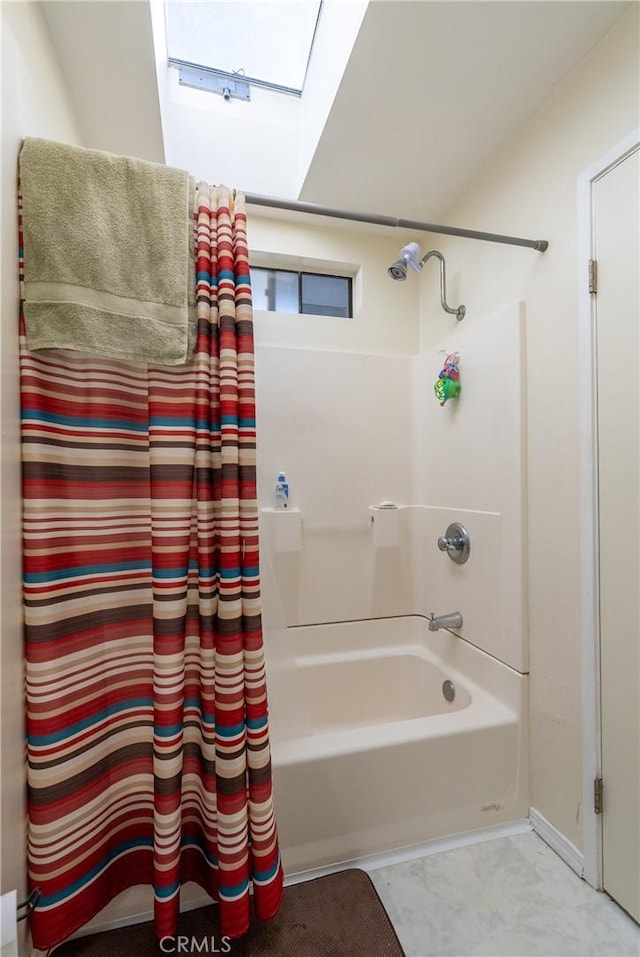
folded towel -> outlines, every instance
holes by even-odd
[[[195,319],[195,284],[193,233],[194,182],[186,171],[134,159],[28,137],[24,143],[20,155],[25,271],[25,323],[28,349],[64,348],[117,358],[138,359],[170,365],[186,363],[194,336],[189,334],[189,313]]]

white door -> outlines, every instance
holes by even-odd
[[[639,263],[639,215],[640,153],[636,150],[593,184],[595,258],[597,262],[596,324],[598,445],[601,699],[603,804],[603,888],[636,919],[640,921],[640,626],[639,502],[640,492],[639,444],[640,425],[639,402]]]

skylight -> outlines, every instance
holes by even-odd
[[[219,0],[207,2],[178,1],[169,0],[166,4],[167,42],[170,62],[178,61],[204,69],[237,76],[247,81],[298,94],[302,91],[321,4],[320,0]]]

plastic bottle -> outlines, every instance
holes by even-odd
[[[277,477],[275,488],[275,508],[279,510],[288,508],[289,504],[289,486],[287,482],[285,473],[281,470]]]

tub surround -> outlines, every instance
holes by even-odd
[[[527,328],[525,304],[519,301],[469,325],[463,322],[416,360],[412,407],[414,414],[416,500],[429,505],[419,513],[413,541],[418,551],[413,556],[415,611],[421,614],[459,609],[465,618],[464,637],[524,674],[529,671],[527,575],[526,551],[527,531],[527,443],[526,420],[527,396],[526,355]],[[442,361],[443,355],[460,352],[461,398],[441,408],[434,402],[420,401],[420,386]],[[463,522],[472,538],[469,562],[459,568],[442,560],[430,543],[454,520]],[[436,609],[430,607],[436,593],[439,603]]]
[[[423,506],[413,509],[411,535],[414,607],[416,614],[437,615],[454,610],[462,611],[464,623],[458,633],[479,648],[522,673],[528,672],[528,654],[522,607],[524,587],[518,560],[505,540],[506,517],[500,513]],[[437,539],[452,521],[459,521],[468,529],[471,545],[470,559],[463,565],[455,565],[437,547]]]
[[[257,347],[258,458],[260,479],[262,562],[270,565],[270,584],[264,598],[270,604],[269,588],[275,588],[283,619],[274,623],[292,626],[413,614],[428,615],[460,610],[465,621],[459,634],[523,674],[528,671],[525,541],[526,537],[525,312],[523,303],[516,303],[485,319],[458,326],[439,345],[418,357],[346,354],[296,349]],[[442,408],[432,392],[444,355],[459,351],[463,389],[459,398]],[[467,564],[455,565],[436,545],[451,521],[460,521],[470,530],[471,552]],[[272,478],[283,465],[292,484],[291,506],[300,509],[299,520],[270,514]],[[387,528],[370,523],[370,505],[391,499],[401,507],[379,516]]]
[[[503,555],[504,521],[500,513],[404,504],[393,511],[395,545],[389,547],[378,543],[373,525],[366,516],[357,523],[316,525],[308,529],[303,513],[295,520],[296,550],[285,551],[282,543],[291,540],[294,521],[288,514],[282,517],[267,510],[262,511],[263,560],[271,563],[285,619],[274,623],[290,626],[397,616],[407,613],[428,616],[460,609],[465,623],[457,632],[467,640],[522,673],[527,673],[526,634],[522,624],[522,580],[509,566]],[[471,558],[463,565],[454,564],[437,546],[437,541],[452,521],[461,521],[468,529],[471,542]],[[345,553],[352,556],[357,575],[368,578],[355,597],[350,591],[354,581],[345,567]]]

